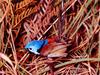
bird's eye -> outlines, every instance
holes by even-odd
[[[29,48],[29,50],[32,50],[32,48]]]

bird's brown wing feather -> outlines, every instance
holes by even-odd
[[[58,43],[54,42],[55,43],[51,43],[43,47],[40,54],[44,56],[51,57],[66,57],[67,56],[66,49],[67,51],[67,47],[66,44],[62,43]]]

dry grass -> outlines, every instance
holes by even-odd
[[[63,4],[63,0],[20,0],[19,2],[15,0],[0,0],[0,75],[99,75],[100,73],[100,23],[100,11],[98,3],[98,0],[65,0]],[[24,47],[27,43],[27,42],[32,40],[35,39],[43,39],[54,36],[54,35],[59,36],[60,36],[62,40],[68,44],[67,51],[68,55],[66,57],[62,58],[63,57],[55,58],[50,58],[39,56],[32,54],[31,54],[24,49]],[[61,4],[63,5],[61,8]]]

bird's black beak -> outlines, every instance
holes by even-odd
[[[25,50],[28,50],[28,48],[25,48]]]

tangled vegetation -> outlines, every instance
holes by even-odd
[[[98,0],[0,0],[0,75],[99,75],[100,73],[100,13],[99,4]],[[68,55],[66,57],[50,58],[35,55],[30,53],[24,49],[25,45],[30,41],[36,39],[36,40],[45,39],[53,36],[59,36],[61,41],[62,40],[68,44],[66,51]]]

